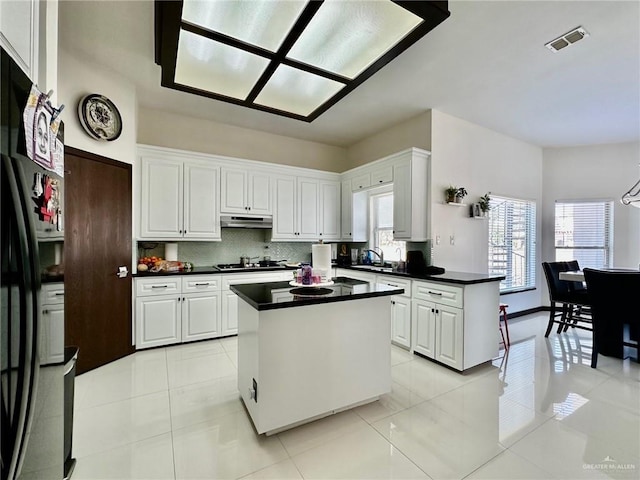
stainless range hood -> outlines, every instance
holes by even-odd
[[[235,216],[221,216],[220,220],[222,228],[259,228],[263,229],[272,228],[272,217],[257,217]]]

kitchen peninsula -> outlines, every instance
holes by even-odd
[[[381,284],[365,282],[344,277],[336,277],[333,284],[322,289],[293,287],[287,282],[275,282],[259,284],[233,285],[230,289],[238,295],[238,388],[258,433],[272,434],[300,424],[356,406],[374,401],[381,395],[391,390],[389,330],[391,309],[390,296],[402,294],[404,289]]]

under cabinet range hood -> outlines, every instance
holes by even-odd
[[[272,217],[257,217],[235,216],[221,216],[220,219],[222,228],[258,228],[265,229],[272,228]]]

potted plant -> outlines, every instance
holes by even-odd
[[[462,203],[463,199],[468,193],[465,187],[459,187],[456,192],[455,195],[455,202],[458,203]]]
[[[456,195],[459,189],[458,187],[452,185],[448,185],[450,186],[445,190],[446,200],[448,202],[455,202]]]
[[[489,196],[491,192],[487,192],[485,195],[481,196],[479,200],[480,208],[482,212],[483,216],[486,216],[488,211],[490,210],[490,196]]]

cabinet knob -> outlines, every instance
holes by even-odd
[[[319,233],[320,236],[322,236],[322,233]]]
[[[383,180],[379,180],[379,183],[383,183]]]
[[[251,209],[251,207],[248,207],[249,212]]]

